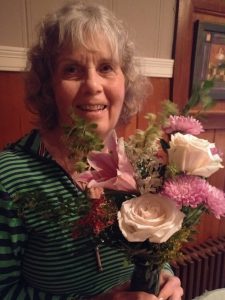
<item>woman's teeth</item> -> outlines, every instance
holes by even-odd
[[[82,105],[78,106],[78,108],[84,111],[97,111],[102,110],[106,108],[106,105]]]

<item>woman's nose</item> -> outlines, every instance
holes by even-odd
[[[86,77],[84,81],[84,87],[86,92],[89,93],[94,93],[92,94],[98,93],[102,91],[102,84],[101,77],[98,73],[94,68],[91,68],[87,70],[87,72]]]

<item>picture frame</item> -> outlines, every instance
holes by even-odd
[[[214,85],[210,92],[213,99],[218,100],[225,100],[225,24],[218,24],[198,21],[195,25],[195,29],[194,42],[195,47],[193,49],[194,55],[194,59],[192,68],[192,72],[191,89],[195,86],[206,80],[214,80]]]

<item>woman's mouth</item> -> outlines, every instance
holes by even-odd
[[[77,108],[83,111],[88,112],[93,112],[105,110],[104,109],[108,106],[104,105],[92,105],[88,104],[86,105],[78,105]]]

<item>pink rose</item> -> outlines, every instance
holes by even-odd
[[[173,234],[181,229],[183,220],[185,215],[176,207],[175,203],[166,197],[159,194],[152,194],[148,193],[136,198],[133,198],[124,202],[118,214],[118,219],[119,227],[122,233],[127,240],[131,242],[142,242],[146,240],[156,243],[162,243],[167,241]]]
[[[185,134],[177,133],[171,136],[170,147],[168,151],[169,161],[170,164],[176,166],[177,169],[189,175],[195,175],[204,177],[208,177],[218,170],[219,168],[223,168],[221,162],[223,161],[215,149],[216,148],[214,143],[211,143],[204,139],[200,139],[190,134]]]

